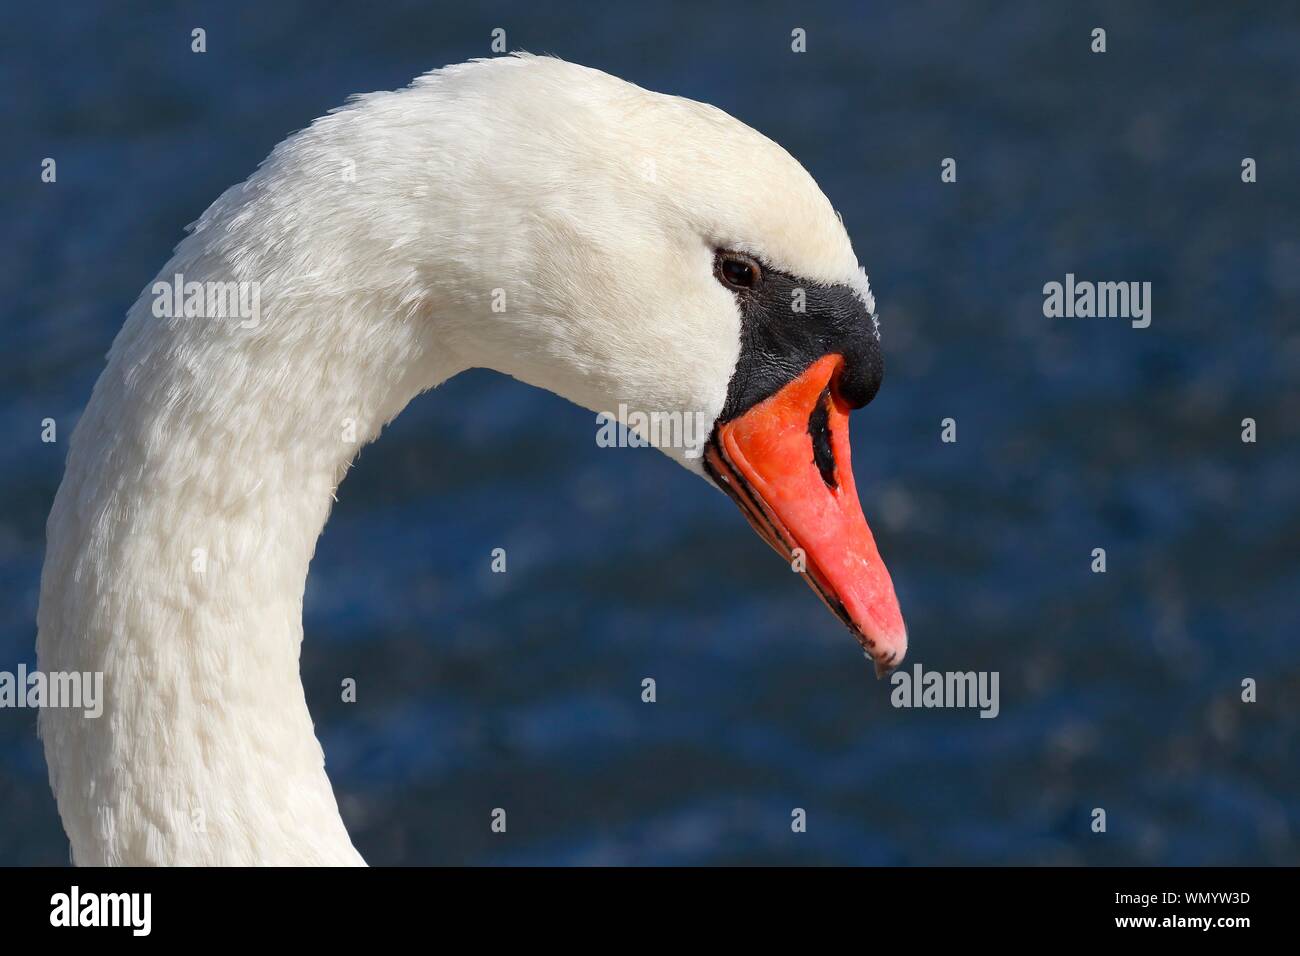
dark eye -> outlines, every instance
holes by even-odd
[[[729,252],[719,252],[715,261],[715,273],[723,284],[736,289],[752,289],[759,284],[761,277],[761,269],[756,261],[749,257],[739,253]]]

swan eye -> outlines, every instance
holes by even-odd
[[[752,289],[757,286],[761,278],[761,269],[756,261],[749,257],[738,253],[728,252],[719,252],[715,262],[715,273],[723,284],[736,289]]]

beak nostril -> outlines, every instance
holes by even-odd
[[[829,489],[834,490],[839,486],[836,476],[836,463],[831,439],[829,422],[831,397],[831,386],[827,386],[818,398],[809,418],[808,431],[812,441],[814,461],[824,483]]]

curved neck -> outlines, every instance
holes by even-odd
[[[308,565],[341,477],[358,450],[422,388],[459,370],[450,359],[431,357],[396,303],[372,302],[339,321],[340,302],[263,293],[257,326],[231,318],[159,318],[149,291],[134,306],[71,441],[66,471],[50,517],[39,615],[38,658],[42,671],[103,672],[103,716],[89,720],[78,710],[45,709],[39,717],[52,783],[76,862],[84,864],[360,864],[342,823],[307,709],[299,673],[302,601]],[[182,273],[187,281],[230,276],[224,264],[183,252],[159,276]]]

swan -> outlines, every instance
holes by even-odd
[[[780,146],[712,106],[647,91],[599,71],[547,57],[516,55],[438,68],[400,90],[360,95],[284,140],[246,181],[227,189],[192,225],[161,273],[132,306],[70,441],[64,476],[50,511],[38,614],[37,657],[41,671],[103,673],[103,716],[44,707],[38,720],[49,776],[76,865],[362,865],[338,811],[301,686],[302,603],[308,566],[338,486],[359,450],[415,396],[472,367],[493,369],[597,412],[620,408],[703,415],[710,425],[705,446],[660,449],[731,496],[763,539],[791,562],[882,669],[898,664],[908,640],[893,587],[860,507],[851,468],[847,415],[873,399],[883,370],[873,295],[838,215],[809,174]]]

